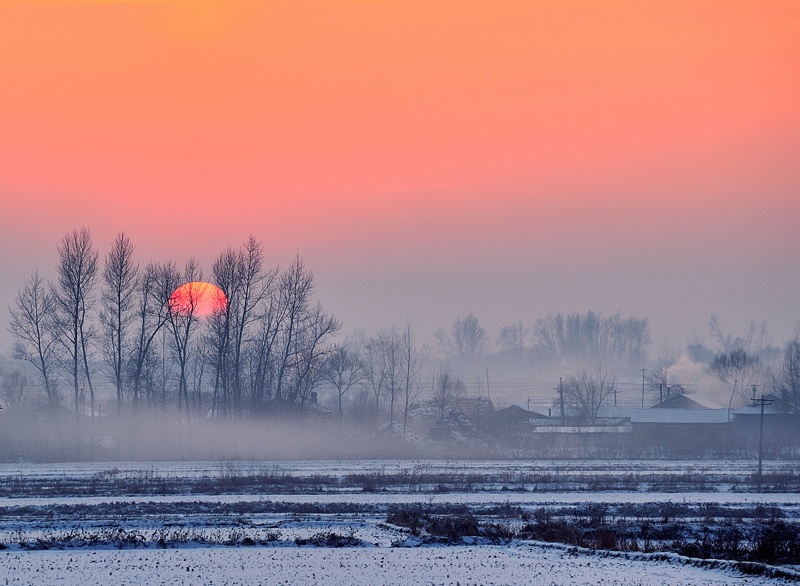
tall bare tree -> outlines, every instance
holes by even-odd
[[[326,367],[323,372],[323,379],[335,389],[337,394],[339,417],[339,425],[341,426],[343,418],[343,397],[349,390],[363,381],[366,376],[366,370],[363,362],[358,352],[346,346],[337,346],[331,352],[327,360]]]
[[[485,330],[480,324],[477,318],[470,312],[467,317],[463,318],[460,317],[456,319],[451,328],[451,332],[452,340],[456,348],[458,355],[462,357],[474,357],[479,356],[487,350],[489,344]]]
[[[23,404],[29,387],[29,381],[28,377],[23,370],[17,368],[9,372],[3,374],[0,384],[0,393],[7,407],[12,410],[19,410]]]
[[[17,339],[13,352],[14,358],[24,360],[33,365],[40,374],[48,405],[52,410],[60,401],[55,378],[55,371],[60,347],[55,336],[54,320],[56,311],[56,299],[52,291],[45,283],[39,273],[35,272],[27,281],[25,285],[17,294],[14,307],[10,309],[10,331]]]
[[[313,276],[311,272],[307,270],[301,258],[297,256],[292,264],[281,274],[277,289],[278,301],[275,305],[278,314],[275,320],[280,332],[279,349],[276,378],[276,399],[284,400],[284,390],[296,358],[297,337],[302,328],[303,322],[309,307],[314,289]]]
[[[245,386],[243,382],[244,369],[243,356],[253,328],[259,317],[259,308],[264,304],[271,289],[277,270],[265,272],[263,264],[263,250],[258,240],[251,236],[239,251],[228,250],[218,257],[212,268],[215,284],[225,292],[228,303],[212,320],[212,344],[217,365],[214,388],[214,404],[221,403],[225,409],[241,414],[244,403]],[[220,391],[223,397],[217,398]]]
[[[263,249],[261,243],[251,235],[245,243],[238,256],[237,269],[239,277],[239,285],[235,295],[229,297],[229,305],[233,308],[232,356],[233,388],[237,403],[241,404],[244,392],[243,373],[243,358],[247,343],[252,335],[251,331],[259,318],[259,309],[267,300],[278,273],[277,269],[265,271]]]
[[[211,316],[209,332],[206,338],[208,353],[213,359],[214,379],[212,397],[212,411],[216,417],[220,413],[230,416],[234,410],[238,411],[241,407],[239,401],[231,397],[231,384],[230,351],[232,331],[232,315],[234,304],[230,301],[238,297],[241,283],[238,267],[238,255],[234,250],[229,248],[216,259],[212,266],[212,273],[215,284],[221,288],[229,301],[217,312]]]
[[[564,381],[563,390],[564,401],[574,414],[584,423],[592,423],[596,421],[599,410],[603,404],[615,391],[615,377],[599,364],[595,367],[580,369]]]
[[[402,398],[403,418],[403,432],[405,437],[407,430],[409,413],[413,404],[420,392],[420,387],[418,379],[421,367],[416,346],[416,339],[413,331],[408,323],[407,326],[401,337],[401,345],[400,349],[401,357]]]
[[[449,365],[445,365],[441,370],[434,374],[431,392],[431,399],[435,407],[438,409],[440,421],[444,420],[447,413],[456,408],[466,392],[466,388],[462,380],[454,374]]]
[[[98,268],[98,253],[93,245],[91,235],[86,227],[65,234],[58,248],[58,279],[52,289],[56,300],[58,329],[61,342],[67,353],[66,365],[72,381],[76,422],[80,422],[81,375],[84,376],[90,392],[90,413],[95,414],[95,395],[89,365],[89,343],[94,333],[91,327],[89,314],[94,302],[94,287],[96,283]]]
[[[780,401],[780,405],[785,410],[794,413],[800,412],[800,333],[787,343],[783,359],[777,373],[773,378],[772,385],[775,393]]]
[[[297,403],[302,413],[303,408],[314,390],[318,387],[322,379],[325,363],[332,349],[325,343],[327,339],[337,334],[341,327],[340,322],[332,315],[326,313],[319,302],[304,317],[295,339],[293,383],[291,391],[290,400]]]
[[[190,347],[196,327],[199,322],[198,309],[203,290],[200,284],[203,278],[202,271],[195,259],[191,258],[186,264],[182,277],[177,271],[165,273],[161,288],[163,293],[169,301],[168,318],[179,370],[178,407],[179,412],[185,407],[187,420],[190,420],[190,407],[188,389],[188,373]],[[181,286],[185,286],[179,298],[172,297],[173,293]]]
[[[749,396],[748,394],[753,385],[761,384],[763,376],[759,356],[747,353],[742,347],[715,355],[708,367],[709,372],[715,377],[731,389],[729,406],[733,404],[736,398],[739,404],[745,404]]]
[[[139,268],[133,259],[134,247],[128,236],[122,231],[115,239],[109,252],[106,256],[102,277],[102,308],[100,319],[104,334],[102,347],[105,360],[110,369],[116,391],[118,416],[121,414],[123,402],[123,378],[125,371],[124,359],[129,354],[128,329],[135,316],[135,307]]]
[[[139,408],[145,373],[148,361],[152,361],[153,344],[158,334],[169,321],[169,296],[173,290],[169,289],[179,280],[174,276],[177,272],[172,264],[163,265],[149,263],[142,272],[138,282],[138,291],[136,296],[134,340],[131,364],[132,376],[132,405],[135,413]],[[154,405],[153,397],[148,393],[148,404]],[[150,384],[145,387],[152,390],[154,385]]]
[[[375,349],[382,354],[378,362],[383,370],[382,376],[385,401],[388,405],[390,426],[394,423],[395,405],[402,392],[402,340],[395,327],[378,332],[376,339],[373,342]]]
[[[773,378],[772,384],[774,392],[778,396],[780,405],[785,411],[796,413],[800,412],[800,333],[796,337],[789,342],[785,351],[783,360],[779,368],[777,373]]]
[[[534,348],[543,358],[558,359],[568,357],[592,361],[611,360],[639,364],[645,360],[650,341],[649,326],[647,319],[634,317],[622,318],[618,312],[607,317],[597,312],[589,311],[583,313],[551,314],[536,321],[533,330]]]
[[[507,352],[513,357],[517,359],[521,359],[525,356],[526,344],[526,340],[531,330],[520,321],[515,323],[502,327],[498,335],[498,346],[503,350]]]
[[[388,385],[388,367],[386,363],[386,353],[383,347],[383,342],[380,336],[373,336],[366,341],[364,349],[365,355],[366,379],[370,389],[374,401],[373,418],[376,423],[379,419],[381,402],[384,398],[384,394]]]

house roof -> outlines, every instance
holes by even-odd
[[[679,393],[671,396],[650,408],[662,409],[666,408],[677,409],[708,409],[708,407],[694,400],[683,393]]]
[[[525,423],[532,419],[549,419],[548,417],[539,413],[533,411],[529,411],[516,405],[510,405],[512,406],[497,410],[494,414],[495,420],[503,423],[507,425],[512,424]]]
[[[657,409],[619,406],[621,407],[607,406],[600,409],[598,416],[612,418],[628,418],[634,424],[699,424],[728,423],[728,409],[689,408],[683,409],[663,407]]]

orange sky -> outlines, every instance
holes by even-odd
[[[0,295],[6,306],[31,270],[51,270],[57,242],[66,231],[86,224],[103,250],[120,229],[129,232],[144,259],[197,257],[208,268],[217,253],[255,233],[279,263],[300,251],[320,278],[320,291],[354,328],[362,307],[368,323],[403,321],[414,312],[445,323],[470,310],[494,325],[557,311],[596,309],[648,315],[664,324],[676,295],[653,296],[684,277],[698,287],[692,318],[700,332],[720,295],[746,280],[739,304],[728,309],[732,317],[778,320],[796,323],[800,208],[800,2],[409,0],[236,1],[6,0],[0,4],[0,176],[2,265],[12,276]],[[630,286],[653,282],[653,291]],[[406,292],[410,280],[423,289]]]

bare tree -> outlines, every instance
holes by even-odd
[[[385,372],[385,398],[388,403],[389,409],[389,422],[391,426],[394,422],[395,405],[402,389],[401,385],[402,375],[402,353],[401,349],[402,343],[401,338],[396,329],[393,327],[378,333],[378,346],[383,355],[381,362]]]
[[[243,367],[243,355],[250,331],[259,318],[259,309],[268,297],[273,288],[273,284],[278,274],[277,268],[266,272],[264,266],[262,245],[252,234],[245,243],[238,256],[237,269],[239,276],[239,286],[234,294],[228,298],[228,304],[232,307],[233,325],[232,365],[234,393],[237,401],[241,402],[244,386],[242,381]]]
[[[405,437],[408,424],[408,416],[412,405],[420,393],[420,386],[418,382],[418,378],[421,367],[418,357],[415,341],[415,334],[408,323],[406,329],[402,334],[400,351],[401,355],[401,361],[403,424],[403,432]]]
[[[741,349],[750,354],[758,354],[769,342],[769,336],[767,330],[765,320],[758,324],[753,320],[751,320],[748,331],[745,337],[735,336],[732,333],[723,331],[720,319],[717,315],[712,315],[708,323],[709,331],[714,339],[718,342],[722,354],[729,353]]]
[[[171,287],[178,279],[174,276],[177,272],[172,264],[164,265],[149,263],[142,273],[138,283],[137,305],[135,309],[135,322],[134,339],[131,365],[133,384],[132,404],[134,411],[138,410],[140,404],[142,388],[147,367],[153,356],[153,344],[158,334],[169,320],[169,297],[172,291]],[[148,393],[148,402],[152,408],[154,404],[153,397]],[[155,384],[147,384],[146,389],[153,389]]]
[[[280,339],[282,321],[284,316],[281,308],[276,279],[271,278],[262,308],[258,310],[255,325],[255,335],[246,348],[245,353],[248,365],[251,408],[255,412],[262,411],[273,396],[273,392],[275,388],[278,368],[278,354],[282,347]]]
[[[386,354],[384,351],[382,341],[379,336],[375,336],[368,339],[365,345],[365,360],[367,379],[374,401],[374,406],[373,415],[376,422],[378,420],[380,409],[380,403],[383,397],[387,384],[388,369],[386,363]]]
[[[434,374],[431,395],[431,399],[435,407],[438,409],[440,421],[444,420],[446,414],[456,408],[467,390],[462,380],[455,375],[449,365],[445,365],[443,369]]]
[[[447,360],[455,354],[454,343],[448,331],[443,326],[439,326],[433,335],[436,342],[436,352],[440,358]]]
[[[56,299],[52,291],[44,282],[37,271],[28,280],[23,288],[17,294],[14,307],[10,309],[10,331],[17,339],[13,353],[14,358],[28,361],[40,374],[48,405],[52,409],[60,402],[55,377],[55,370],[60,347],[55,336],[54,320],[56,309]]]
[[[64,236],[59,246],[58,279],[52,290],[56,300],[58,329],[61,342],[67,353],[66,367],[72,378],[76,422],[80,421],[81,373],[85,377],[90,393],[90,412],[94,416],[95,408],[95,395],[89,365],[89,342],[93,335],[89,319],[89,313],[93,304],[93,291],[96,281],[98,266],[98,253],[94,248],[89,230],[85,227]]]
[[[498,335],[498,346],[515,358],[520,359],[525,356],[526,344],[526,340],[530,332],[529,328],[525,327],[521,321],[517,321],[516,323],[502,327]]]
[[[623,319],[618,312],[608,317],[593,311],[583,313],[559,314],[551,314],[536,321],[533,331],[534,348],[543,358],[560,359],[568,357],[584,360],[612,360],[641,364],[646,358],[647,349],[651,342],[647,318],[628,317]]]
[[[226,293],[227,305],[213,318],[211,331],[215,357],[214,410],[220,401],[226,411],[241,414],[244,403],[243,357],[250,332],[259,317],[259,308],[269,295],[277,270],[265,272],[263,266],[263,252],[260,244],[252,235],[246,242],[243,248],[237,251],[229,250],[219,256],[212,267],[215,283]],[[217,396],[221,389],[222,397]]]
[[[460,357],[474,357],[483,354],[488,347],[488,341],[485,330],[480,324],[477,318],[470,312],[466,318],[457,318],[451,328],[451,336],[457,352]]]
[[[358,352],[345,346],[339,346],[334,348],[328,357],[326,367],[323,372],[323,379],[335,389],[337,393],[339,416],[339,426],[343,419],[343,397],[349,390],[363,381],[366,376],[366,370]]]
[[[762,379],[762,373],[759,356],[747,353],[743,348],[739,348],[725,352],[716,355],[708,367],[709,372],[732,390],[728,406],[733,405],[734,399],[738,397],[740,405],[748,400],[748,393],[751,387],[760,383]]]
[[[800,410],[800,333],[796,337],[789,342],[785,351],[783,360],[778,370],[777,374],[773,377],[772,382],[773,391],[777,396],[779,400],[779,404],[785,411],[797,414]]]
[[[565,403],[580,421],[592,423],[596,421],[599,410],[608,397],[615,392],[615,377],[609,374],[600,364],[592,368],[581,369],[566,379],[563,386],[563,394]]]
[[[276,399],[282,400],[285,383],[293,365],[293,361],[295,357],[296,339],[309,306],[314,289],[313,276],[306,268],[301,258],[297,256],[295,260],[281,276],[277,290],[278,302],[274,305],[277,311],[276,324],[280,333],[279,353],[277,367],[277,374]]]
[[[185,405],[187,420],[190,420],[190,407],[188,391],[188,380],[189,350],[193,334],[199,321],[198,308],[202,293],[201,286],[197,284],[203,280],[202,272],[194,257],[186,263],[182,279],[177,272],[165,273],[161,287],[163,293],[169,301],[168,320],[173,337],[174,347],[179,369],[178,406],[179,413]],[[181,286],[185,286],[178,300],[171,295]]]
[[[321,381],[325,363],[332,349],[324,343],[328,338],[336,335],[341,327],[340,322],[332,315],[326,313],[319,302],[315,307],[306,314],[295,338],[295,363],[292,389],[290,398],[291,402],[297,402],[301,413],[312,392],[318,387]]]
[[[240,412],[241,402],[236,398],[230,396],[232,390],[230,360],[230,350],[233,325],[233,318],[232,313],[234,304],[229,300],[238,296],[241,285],[238,263],[237,253],[229,248],[215,260],[212,266],[212,273],[215,284],[221,288],[229,301],[217,312],[211,316],[209,332],[206,338],[207,351],[213,361],[214,377],[212,400],[212,413],[216,414],[220,411],[229,417],[235,411]]]
[[[128,236],[122,231],[114,241],[111,249],[106,257],[103,273],[102,308],[100,319],[104,332],[103,355],[110,369],[116,391],[118,416],[121,413],[123,402],[123,388],[124,360],[129,354],[129,346],[127,336],[129,327],[134,317],[139,268],[133,259],[134,247]]]
[[[20,369],[15,369],[10,372],[4,374],[0,388],[4,402],[9,409],[16,411],[22,406],[29,387],[29,380],[27,375]]]

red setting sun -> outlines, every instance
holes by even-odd
[[[170,310],[174,313],[199,317],[205,317],[223,311],[227,304],[227,298],[224,292],[217,286],[211,283],[199,281],[194,281],[180,286],[170,295],[169,302]]]

